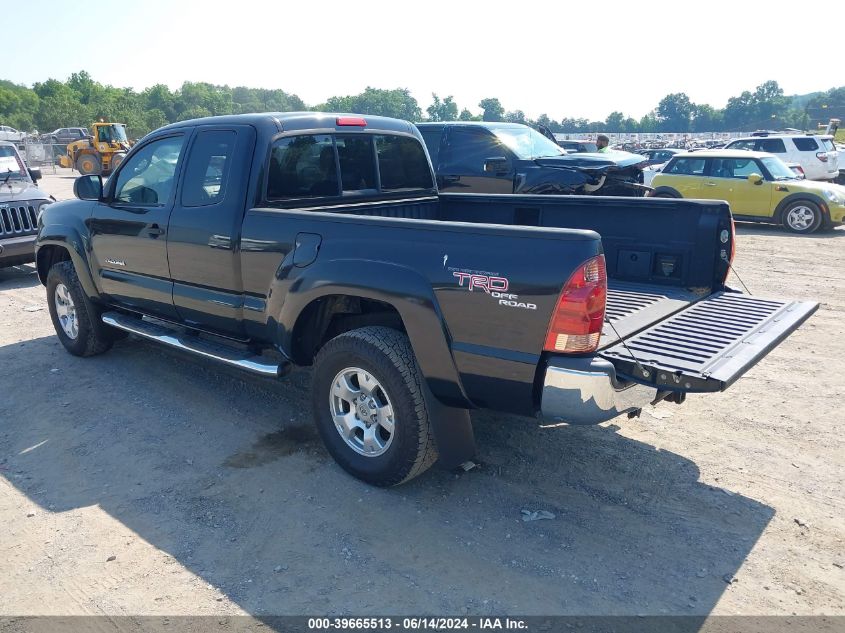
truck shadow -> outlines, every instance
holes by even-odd
[[[256,617],[293,613],[594,614],[707,614],[714,608],[775,512],[752,499],[698,481],[699,470],[690,459],[620,435],[613,426],[539,429],[534,421],[485,413],[476,414],[475,423],[483,466],[460,474],[434,470],[406,486],[388,490],[371,488],[342,473],[322,447],[309,420],[309,373],[295,372],[286,386],[249,378],[131,339],[100,358],[80,359],[65,354],[52,336],[0,348],[0,366],[32,378],[30,391],[11,390],[5,398],[0,447],[0,476],[42,510],[30,522],[44,513],[78,516],[80,510],[104,512],[147,542],[139,559],[132,548],[95,549],[75,556],[117,556],[107,565],[110,577],[120,578],[121,596],[133,596],[133,588],[159,584],[164,596],[173,576],[152,563],[159,549],[214,589],[192,588],[193,612],[214,613],[220,593]],[[95,612],[104,587],[81,571],[57,568],[52,577],[73,576],[77,586],[85,586]],[[521,510],[552,512],[555,519],[524,522]],[[91,543],[104,542],[104,534],[85,534]],[[74,517],[75,530],[94,530]],[[5,508],[22,506],[6,499]]]

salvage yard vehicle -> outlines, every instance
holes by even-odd
[[[780,134],[775,132],[758,132],[748,137],[731,140],[724,149],[757,151],[774,154],[784,162],[800,164],[809,180],[822,180],[833,181],[839,177],[839,155],[831,135]]]
[[[59,156],[59,163],[62,167],[75,169],[85,176],[95,174],[108,175],[117,168],[130,148],[130,144],[123,124],[115,123],[97,122],[92,125],[93,135],[72,142],[68,145],[66,154]]]
[[[14,143],[0,140],[0,268],[20,265],[35,261],[34,249],[39,217],[46,206],[52,202],[51,197],[37,187],[37,181],[42,178],[40,170],[28,168]]]
[[[9,126],[0,125],[0,141],[7,141],[19,144],[23,142],[27,134]]]
[[[512,123],[456,122],[417,123],[434,166],[439,189],[443,192],[480,193],[564,194],[642,196],[649,190],[641,185],[641,165],[645,160],[641,155],[625,152],[589,153],[569,153],[545,135],[525,125]]]
[[[651,181],[654,197],[727,200],[736,219],[780,224],[792,232],[805,234],[832,227],[845,221],[845,187],[836,184],[806,180],[777,157],[768,153],[726,149],[681,153],[676,155]]]
[[[98,176],[82,176],[75,181],[76,199],[49,206],[43,215],[37,243],[37,266],[57,336],[69,353],[82,357],[102,353],[127,332],[209,359],[269,377],[284,377],[293,366],[313,365],[312,406],[314,421],[329,452],[346,471],[374,485],[395,485],[419,475],[437,460],[452,468],[476,456],[469,409],[482,408],[579,424],[596,424],[664,400],[681,404],[687,393],[723,391],[790,334],[818,307],[816,303],[746,296],[725,286],[735,241],[726,202],[633,198],[439,193],[418,129],[408,122],[381,117],[307,112],[214,117],[173,123],[144,137],[106,183]]]

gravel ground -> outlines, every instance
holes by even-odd
[[[482,467],[460,474],[435,469],[406,486],[388,490],[373,489],[344,474],[321,447],[309,417],[309,372],[297,371],[283,385],[247,376],[130,338],[105,355],[83,360],[66,354],[53,334],[43,290],[30,267],[0,271],[0,377],[4,392],[0,408],[0,614],[410,614],[845,614],[845,490],[842,484],[842,373],[845,368],[845,277],[842,266],[845,228],[814,237],[796,238],[771,227],[740,227],[737,269],[754,293],[818,300],[822,309],[795,334],[724,394],[691,396],[683,406],[662,404],[633,420],[622,419],[595,427],[540,426],[532,420],[483,412],[473,414]],[[70,196],[70,174],[46,175],[43,188],[60,198]],[[521,521],[524,509],[552,512],[552,520]]]

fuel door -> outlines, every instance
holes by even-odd
[[[293,262],[294,266],[302,268],[306,267],[315,261],[317,257],[322,238],[319,234],[302,232],[297,234],[296,239]]]

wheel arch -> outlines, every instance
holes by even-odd
[[[811,193],[803,192],[797,192],[787,196],[779,202],[775,209],[773,218],[778,224],[783,224],[783,214],[788,206],[795,202],[805,201],[815,203],[821,210],[823,223],[829,222],[830,218],[829,209],[826,203],[821,197]]]
[[[59,227],[49,226],[42,229],[41,234],[51,236],[46,238],[40,238],[37,244],[36,253],[36,264],[38,276],[41,283],[46,286],[47,276],[51,267],[55,264],[62,261],[71,261],[76,269],[80,283],[89,298],[95,298],[99,296],[82,243],[81,237],[74,231],[64,231]]]
[[[649,197],[666,197],[675,198],[679,199],[683,197],[677,190],[672,187],[666,186],[661,186],[654,188]]]
[[[368,325],[385,325],[404,332],[408,337],[421,370],[433,394],[445,404],[458,407],[473,407],[464,391],[451,351],[447,327],[430,283],[414,270],[391,263],[360,260],[340,260],[317,263],[309,267],[285,289],[271,295],[284,297],[284,303],[278,307],[278,347],[299,364],[308,364],[330,336]]]

